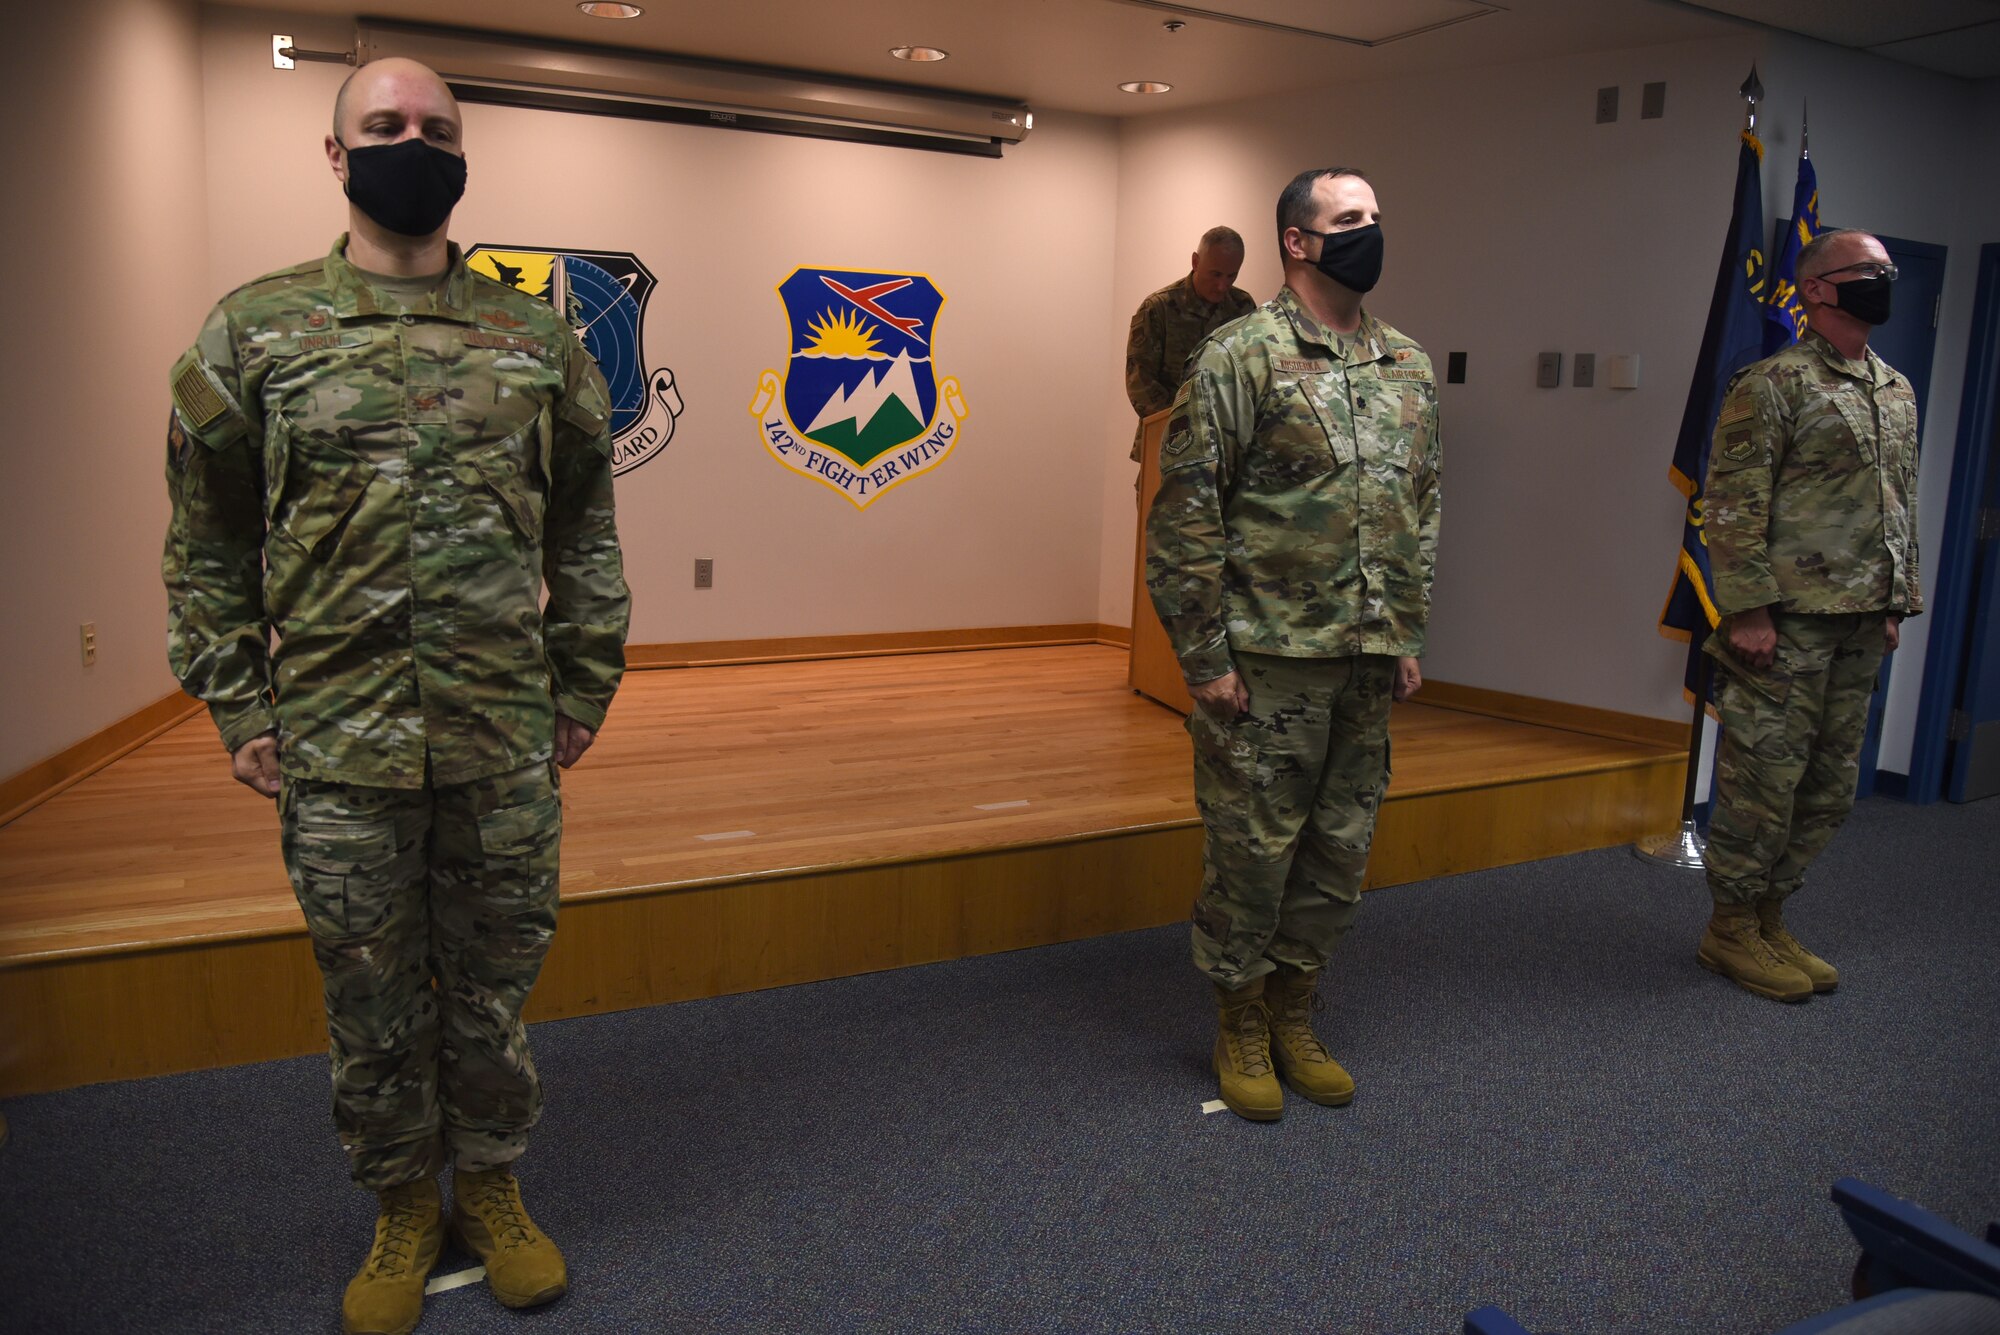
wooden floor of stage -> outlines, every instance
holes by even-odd
[[[628,676],[609,724],[585,761],[565,776],[564,903],[1196,825],[1188,742],[1178,715],[1127,690],[1122,648],[1074,646],[636,672]],[[272,805],[234,783],[210,721],[198,715],[0,829],[0,966],[303,933],[280,859]],[[1647,769],[1647,803],[1678,787],[1676,750],[1412,703],[1395,707],[1393,804],[1431,794],[1523,787],[1537,780]],[[1543,854],[1530,845],[1510,856],[1505,835],[1481,830],[1482,851],[1424,866],[1454,870]],[[1519,799],[1482,818],[1497,824],[1538,819]],[[1394,835],[1385,814],[1385,837],[1408,844],[1444,835],[1413,828]],[[1378,846],[1379,882],[1396,877],[1397,853]],[[1604,843],[1629,835],[1624,826],[1605,824]],[[1438,823],[1465,826],[1463,809]]]

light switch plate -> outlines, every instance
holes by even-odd
[[[1549,351],[1538,354],[1536,383],[1539,388],[1554,388],[1561,386],[1561,370],[1562,354],[1558,351]]]
[[[1640,369],[1640,357],[1636,354],[1620,354],[1609,357],[1607,369],[1607,382],[1611,389],[1635,389],[1639,387]]]

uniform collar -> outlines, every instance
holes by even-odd
[[[1849,378],[1860,380],[1871,385],[1880,385],[1888,382],[1892,374],[1885,363],[1874,352],[1872,348],[1865,348],[1862,360],[1858,362],[1847,360],[1827,338],[1816,330],[1809,329],[1801,341],[1834,371]]]
[[[1345,349],[1345,361],[1349,364],[1361,364],[1382,359],[1389,355],[1379,322],[1363,308],[1357,331],[1344,335],[1328,329],[1309,311],[1293,289],[1287,285],[1280,288],[1276,301],[1289,319],[1300,342],[1315,344],[1333,352]]]
[[[336,317],[343,319],[384,314],[372,290],[358,270],[345,256],[349,236],[344,232],[336,240],[324,264],[324,270],[332,296]],[[448,242],[448,259],[445,281],[413,306],[408,313],[469,323],[474,320],[469,304],[470,272],[456,243]]]

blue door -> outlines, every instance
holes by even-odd
[[[1873,332],[1868,342],[1876,354],[1911,381],[1918,407],[1920,444],[1931,375],[1939,306],[1943,287],[1946,247],[1880,236],[1882,242],[1901,272],[1894,288],[1893,318]],[[1870,710],[1868,728],[1860,761],[1858,796],[1867,797],[1874,791],[1884,692],[1893,665],[1893,654],[1885,658]]]
[[[2000,414],[1994,411],[1995,394],[2000,393],[2000,352],[1992,335],[2000,319],[2000,245],[1983,248],[1979,308],[1975,314],[1975,335],[1967,366],[1967,403],[1961,449],[1968,453],[1954,479],[1981,493],[1974,511],[1953,516],[1969,531],[1959,540],[1972,546],[1963,568],[1968,572],[1962,685],[1954,705],[1946,774],[1946,794],[1953,802],[1968,802],[2000,793]],[[1945,555],[1954,565],[1940,567],[1941,586],[1959,566],[1954,559],[1964,555],[1962,547]]]

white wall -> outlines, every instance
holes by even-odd
[[[1748,32],[1730,37],[1276,97],[1220,109],[1136,119],[1122,127],[1115,311],[1102,339],[1108,363],[1122,344],[1122,314],[1175,269],[1204,225],[1228,220],[1251,240],[1245,285],[1263,298],[1280,282],[1270,215],[1283,182],[1302,167],[1341,164],[1367,169],[1383,206],[1388,268],[1369,308],[1423,342],[1440,364],[1453,349],[1469,353],[1467,384],[1442,386],[1445,520],[1427,671],[1433,678],[1663,717],[1681,717],[1682,649],[1656,632],[1678,542],[1680,501],[1666,479],[1729,213],[1742,104],[1735,91],[1755,58],[1771,99],[1764,114],[1766,215],[1789,211],[1799,99],[1811,96],[1821,196],[1841,221],[1954,246],[1931,399],[1923,480],[1927,552],[1935,553],[1964,353],[1975,252],[1961,183],[1993,155],[1993,136],[1975,127],[1973,86],[1807,41]],[[1132,507],[1121,467],[1107,469],[1100,616],[1113,621],[1129,602]],[[1534,354],[1543,349],[1580,352],[1598,355],[1598,388],[1535,389]],[[1641,389],[1605,389],[1605,361],[1614,352],[1641,356]],[[1121,459],[1131,411],[1106,393],[1105,455]],[[1913,708],[1892,708],[1884,766],[1903,763]],[[1637,119],[1641,84],[1667,82],[1665,118]],[[1595,89],[1620,86],[1623,118],[1594,124]],[[1898,700],[1920,675],[1920,649],[1897,668]]]
[[[1109,320],[1117,158],[1111,122],[1038,113],[1034,135],[999,160],[474,105],[465,107],[469,188],[452,226],[457,241],[634,251],[660,279],[647,313],[649,358],[672,368],[687,408],[665,453],[619,479],[620,526],[635,599],[633,641],[657,642],[1096,621],[1103,460],[1096,446],[1104,368],[1074,354],[1077,329],[1097,331]],[[762,369],[784,369],[788,330],[775,286],[799,264],[926,272],[946,295],[935,341],[937,371],[960,378],[969,410],[961,446],[944,464],[858,512],[844,497],[779,465],[764,451],[748,408]],[[213,285],[218,292],[261,271],[322,253],[343,225],[345,207],[318,148],[341,67],[271,71],[267,43],[275,25],[302,41],[341,46],[346,29],[314,20],[209,10],[206,31]],[[691,588],[694,557],[716,560],[714,590]]]
[[[1,233],[0,283],[16,313],[3,334],[9,430],[4,498],[0,498],[0,567],[6,570],[7,651],[1,658],[0,776],[14,773],[175,689],[165,665],[165,599],[158,572],[167,514],[164,474],[167,370],[184,345],[208,298],[201,96],[195,6],[178,0],[79,0],[71,4],[11,8],[1,76],[14,127],[0,139]],[[97,627],[99,662],[82,667],[78,626],[88,620]]]

